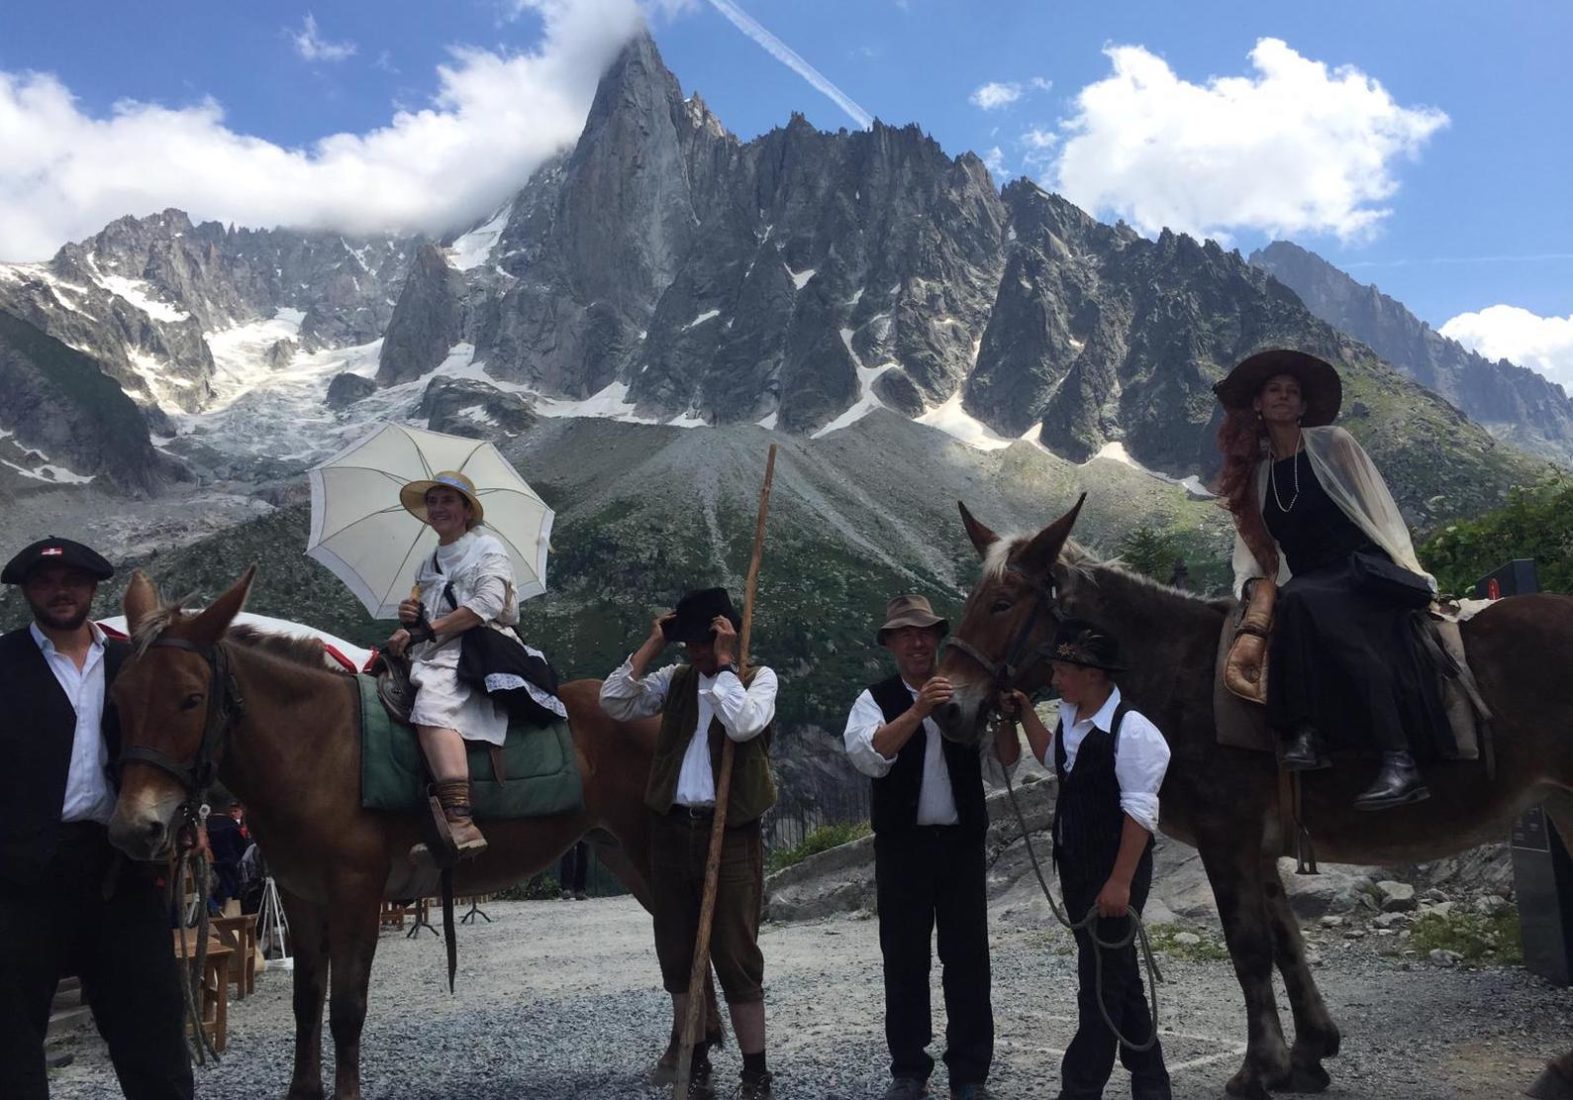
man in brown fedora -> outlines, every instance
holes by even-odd
[[[875,640],[893,656],[898,672],[863,691],[854,704],[843,737],[852,764],[872,780],[871,820],[875,836],[876,890],[886,998],[886,1035],[893,1077],[885,1100],[914,1100],[925,1095],[934,1060],[925,1050],[933,1038],[930,1005],[930,944],[937,930],[947,1022],[945,1055],[951,1098],[969,1100],[986,1097],[994,1034],[990,992],[984,840],[988,822],[978,751],[943,739],[930,714],[952,697],[952,684],[935,674],[937,650],[949,626],[921,595],[902,595],[890,600]]]

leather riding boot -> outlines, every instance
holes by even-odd
[[[1331,764],[1319,733],[1313,725],[1303,724],[1297,728],[1284,750],[1281,761],[1284,768],[1291,771],[1310,771],[1328,768]]]
[[[1406,751],[1383,752],[1381,768],[1374,783],[1354,800],[1354,807],[1360,810],[1379,810],[1421,801],[1429,797],[1429,792],[1410,753]]]
[[[435,792],[444,812],[451,836],[461,859],[477,856],[486,850],[487,842],[480,830],[474,825],[471,806],[470,782],[466,779],[438,781],[435,785]]]

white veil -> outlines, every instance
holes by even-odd
[[[1336,425],[1302,429],[1303,446],[1315,475],[1332,500],[1356,526],[1399,565],[1425,578],[1434,593],[1438,590],[1436,580],[1421,568],[1413,547],[1410,532],[1387,485],[1363,448],[1346,430]],[[1233,557],[1235,596],[1240,597],[1247,580],[1264,575],[1264,571],[1242,538],[1237,533]],[[1258,507],[1265,505],[1270,459],[1264,458],[1257,467],[1255,479]],[[1277,582],[1281,586],[1292,576],[1285,557],[1280,551]]]

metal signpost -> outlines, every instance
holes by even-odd
[[[1529,809],[1513,826],[1510,845],[1526,969],[1564,988],[1573,982],[1573,860],[1540,805]],[[1539,592],[1533,559],[1515,559],[1478,581],[1476,594],[1491,599]]]

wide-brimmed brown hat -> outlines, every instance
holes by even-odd
[[[470,504],[475,523],[484,519],[484,508],[477,496],[476,489],[471,479],[463,473],[455,471],[439,471],[430,478],[411,481],[402,487],[399,494],[401,504],[412,514],[423,522],[428,522],[425,498],[426,493],[436,487],[450,488],[462,494]]]
[[[930,628],[937,627],[942,637],[948,633],[948,621],[934,613],[928,599],[920,595],[908,594],[895,597],[887,603],[885,624],[876,632],[876,643],[883,646],[887,632],[908,627]]]
[[[1282,374],[1292,375],[1299,381],[1306,410],[1301,422],[1302,427],[1326,426],[1336,420],[1342,401],[1342,383],[1336,369],[1326,361],[1311,354],[1290,349],[1277,348],[1256,353],[1241,362],[1213,387],[1220,402],[1228,409],[1249,411],[1262,386],[1272,377]]]

